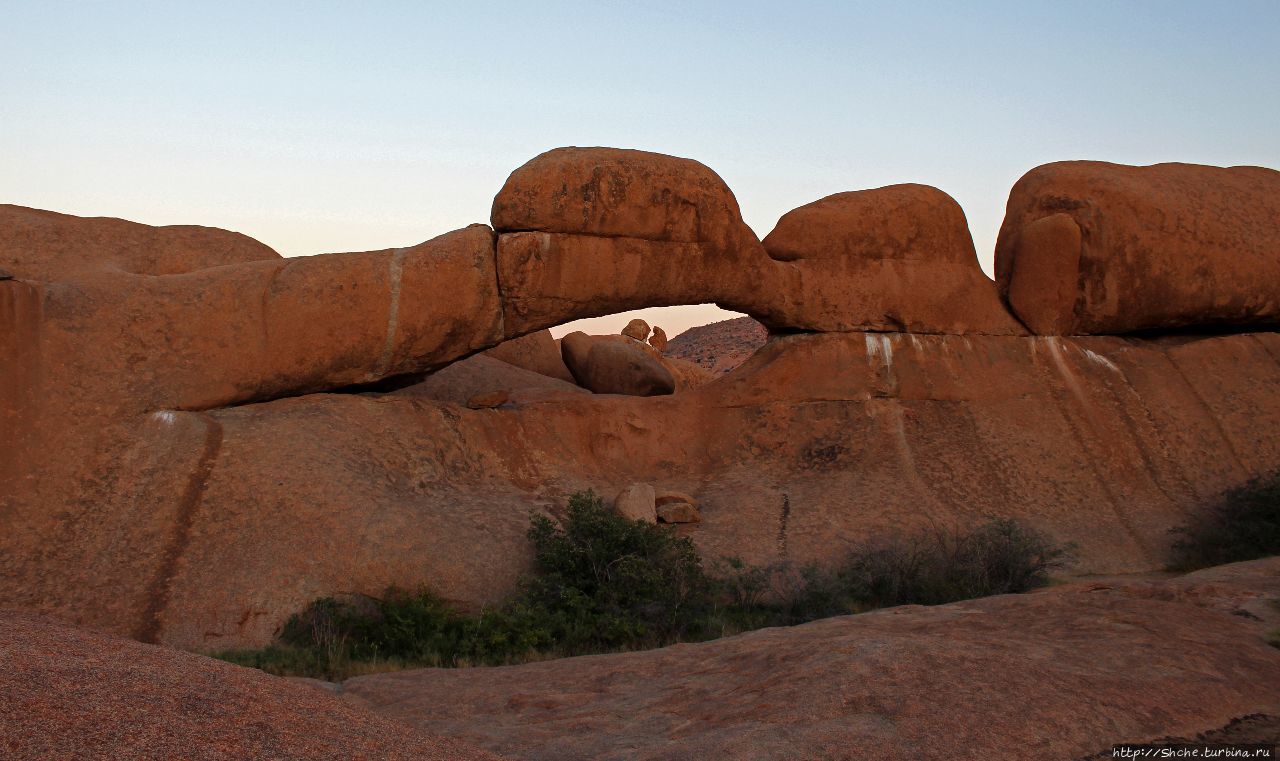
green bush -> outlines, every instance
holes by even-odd
[[[1047,584],[1050,571],[1066,565],[1071,560],[1071,548],[1056,545],[1043,535],[1010,519],[995,519],[968,532],[927,531],[906,538],[894,537],[873,540],[854,553],[836,573],[838,594],[868,608],[913,604],[933,605],[992,595],[1023,592]]]
[[[667,644],[698,633],[710,604],[711,585],[692,542],[660,526],[626,519],[609,509],[591,491],[572,496],[562,529],[544,516],[536,516],[529,531],[538,573],[524,584],[518,600],[565,652],[592,652],[619,648]]]
[[[932,533],[871,540],[831,571],[781,564],[757,568],[732,557],[717,562],[714,575],[707,574],[691,541],[657,525],[631,521],[616,514],[591,492],[574,494],[560,526],[543,516],[533,517],[529,533],[537,573],[523,579],[516,594],[504,604],[471,616],[458,612],[428,590],[389,589],[382,599],[359,596],[319,598],[287,622],[276,645],[257,651],[227,651],[216,657],[279,674],[343,679],[354,674],[413,666],[498,665],[551,657],[663,646],[681,641],[702,640],[768,626],[782,626],[879,607],[908,603],[934,604],[976,596],[1022,591],[1047,582],[1047,571],[1063,563],[1067,552],[1013,521],[994,521],[965,534]]]
[[[1173,530],[1179,538],[1175,541],[1173,568],[1177,570],[1190,570],[1280,554],[1280,471],[1265,477],[1252,479],[1242,485],[1225,492],[1218,501],[1185,525]]]
[[[813,565],[797,567],[785,564],[755,569],[732,559],[721,566],[718,580],[726,605],[719,611],[729,630],[774,625],[792,625],[821,618],[907,604],[933,605],[985,596],[1024,592],[1049,583],[1049,573],[1071,562],[1072,548],[1057,545],[1043,535],[1010,519],[994,519],[967,532],[934,530],[872,537],[854,550],[830,571]]]

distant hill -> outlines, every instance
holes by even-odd
[[[670,340],[664,352],[666,356],[692,362],[717,375],[723,375],[741,364],[755,352],[767,340],[767,330],[758,321],[745,316],[689,329]]]

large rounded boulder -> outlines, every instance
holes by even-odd
[[[761,282],[768,279],[769,260],[750,228],[743,222],[736,199],[720,177],[705,165],[688,159],[637,150],[565,147],[542,153],[513,172],[493,201],[492,223],[498,234],[498,273],[503,295],[508,336],[577,319],[654,306],[713,302],[743,310],[753,304]]]
[[[651,347],[625,336],[591,336],[581,332],[574,332],[565,336],[561,342],[565,362],[581,386],[595,393],[640,396],[654,396],[675,393],[676,379]]]
[[[937,188],[916,184],[903,184],[875,189],[838,193],[793,210],[784,215],[762,244],[777,264],[775,287],[763,294],[772,323],[818,330],[905,330],[929,333],[1014,334],[1024,332],[999,301],[994,284],[980,269],[964,213],[954,199]]]
[[[1280,172],[1260,167],[1216,167],[1176,163],[1140,167],[1089,161],[1071,161],[1043,165],[1026,174],[1012,189],[996,248],[996,270],[1001,292],[1020,319],[1037,334],[1107,334],[1208,325],[1273,324],[1280,321]]]
[[[708,244],[722,251],[734,251],[745,230],[737,201],[723,180],[705,165],[693,160],[631,149],[564,147],[542,153],[513,172],[493,201],[492,226],[499,232],[534,231],[610,237],[627,237],[658,241]]]

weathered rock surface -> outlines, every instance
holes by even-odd
[[[661,327],[653,326],[652,333],[647,342],[656,349],[663,352],[666,348],[668,343],[668,338],[665,331]]]
[[[1140,167],[1086,161],[1046,164],[1027,173],[1013,188],[997,244],[996,266],[1001,292],[1024,323],[1039,334],[1092,334],[1209,325],[1276,324],[1280,319],[1280,172],[1260,167],[1223,168],[1186,164],[1162,164]]]
[[[475,225],[406,249],[255,261],[156,277],[135,275],[113,270],[74,273],[60,282],[2,281],[0,298],[14,305],[2,317],[29,338],[19,349],[50,405],[89,404],[100,414],[177,409],[203,409],[250,400],[327,390],[433,369],[501,341],[501,312],[493,268],[492,234],[487,227]]]
[[[995,284],[981,271],[963,211],[951,197],[934,187],[911,184],[834,194],[786,213],[762,244],[778,265],[775,284],[765,294],[771,323],[799,327],[820,326],[825,330],[889,330],[928,333],[1022,334],[1026,331],[1009,315],[998,297]]]
[[[677,390],[681,391],[701,387],[711,382],[715,379],[714,375],[697,364],[680,359],[659,356],[658,358],[674,378]]]
[[[95,271],[113,271],[152,276],[178,274],[221,265],[280,259],[277,253],[262,243],[241,234],[218,229],[190,225],[155,227],[113,218],[86,218],[0,203],[0,266],[10,277],[40,281],[64,280],[76,273]]]
[[[582,759],[621,756],[639,759],[740,758],[805,758],[952,759],[1077,758],[1116,742],[1137,742],[1220,727],[1239,716],[1280,710],[1280,653],[1265,644],[1256,623],[1231,612],[1237,590],[1229,585],[1205,586],[1190,580],[1173,584],[1076,584],[1027,595],[1005,596],[935,607],[909,606],[655,651],[559,660],[514,667],[459,671],[429,669],[348,679],[344,694],[379,713],[428,731],[457,736],[481,746],[526,759]],[[1280,560],[1270,559],[1241,570],[1271,600],[1280,599]]]
[[[717,254],[737,251],[745,229],[736,200],[719,177],[699,162],[650,152],[623,149],[565,147],[544,152],[514,171],[495,198],[491,215],[494,229],[500,232],[536,231],[605,237],[621,237],[659,241],[706,244]]]
[[[733,305],[745,312],[745,287],[736,273],[745,263],[715,259],[704,244],[621,237],[605,237],[537,232],[501,233],[497,246],[497,263],[504,299],[504,322],[509,336],[578,319],[655,306],[713,302]],[[765,252],[755,243],[752,267],[757,270],[769,266]]]
[[[469,409],[493,409],[502,406],[510,401],[510,393],[504,390],[484,392],[473,395],[467,400],[466,405]]]
[[[708,302],[742,304],[751,301],[752,286],[760,282],[770,261],[749,227],[744,223],[732,192],[714,172],[696,161],[647,152],[606,148],[560,148],[542,154],[514,171],[494,200],[492,222],[498,233],[498,275],[502,285],[508,334],[637,308]]]
[[[614,507],[617,513],[628,519],[652,523],[656,522],[655,495],[655,490],[652,485],[644,483],[634,483],[623,489],[614,500]]]
[[[1158,569],[1165,562],[1170,529],[1225,488],[1280,467],[1279,339],[1275,332],[1140,338],[888,333],[779,334],[733,373],[665,397],[593,396],[551,376],[476,354],[503,340],[596,310],[706,301],[715,292],[748,301],[769,292],[769,272],[811,260],[771,260],[742,224],[730,193],[705,166],[649,153],[638,170],[590,169],[577,211],[546,216],[568,232],[508,232],[504,241],[532,240],[528,275],[512,278],[491,230],[476,225],[406,249],[282,260],[267,258],[157,276],[65,265],[49,254],[57,280],[0,279],[0,602],[54,612],[113,631],[197,649],[266,643],[286,617],[320,595],[429,584],[449,600],[477,605],[503,598],[529,563],[527,521],[582,488],[605,494],[633,481],[697,492],[702,523],[671,529],[693,538],[707,558],[736,554],[748,562],[832,562],[869,532],[1013,517],[1080,547],[1080,572],[1113,573]],[[653,197],[656,210],[627,211],[596,191],[623,180],[620,198]],[[466,410],[474,395],[497,391],[511,394],[499,409]],[[614,335],[622,343],[661,363],[655,347]],[[386,394],[395,386],[434,370],[424,382]],[[144,261],[183,261],[181,256],[145,254]],[[742,291],[723,274],[747,272]]]
[[[172,758],[195,759],[262,758],[316,759],[349,758],[421,759],[498,759],[492,754],[458,741],[434,736],[377,716],[320,691],[212,659],[80,629],[29,613],[0,609],[0,752],[6,759],[97,758]]]
[[[654,396],[674,393],[677,381],[655,350],[636,340],[625,336],[591,336],[576,330],[560,339],[563,359],[580,386],[598,394],[619,394],[635,396]]]
[[[575,382],[563,361],[560,348],[548,330],[542,330],[517,338],[508,340],[484,352],[489,357],[500,360],[521,368],[569,383]]]
[[[693,505],[687,502],[667,502],[657,506],[656,513],[658,522],[670,524],[700,523],[701,518],[699,513]]]
[[[419,382],[396,391],[397,395],[417,397],[467,406],[474,397],[502,393],[515,404],[533,403],[566,396],[583,395],[589,392],[573,383],[563,381],[518,367],[493,358],[484,353],[462,360],[431,374]]]
[[[621,330],[621,335],[629,337],[638,341],[647,341],[650,331],[648,323],[640,319],[633,319]]]
[[[587,487],[604,496],[633,481],[697,494],[702,523],[674,529],[691,536],[706,559],[736,555],[749,563],[834,561],[869,532],[977,523],[991,516],[1013,517],[1079,548],[1078,573],[1128,573],[1164,567],[1173,528],[1226,488],[1280,467],[1280,412],[1271,389],[1280,386],[1280,335],[1259,333],[1177,339],[920,336],[889,334],[794,335],[775,339],[737,371],[699,389],[656,398],[581,394],[479,412],[407,395],[315,395],[210,411],[138,415],[99,429],[40,495],[11,490],[0,546],[0,600],[50,611],[90,624],[198,650],[266,643],[285,619],[315,598],[338,591],[378,594],[389,585],[426,582],[448,599],[479,605],[502,599],[529,564],[528,517]]]

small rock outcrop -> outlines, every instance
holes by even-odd
[[[649,344],[659,351],[664,351],[668,343],[668,338],[666,333],[661,327],[655,326],[652,329],[652,334],[648,340]]]
[[[1280,324],[1280,171],[1257,167],[1215,167],[1176,163],[1147,166],[1130,166],[1090,161],[1052,163],[1030,170],[1012,189],[996,249],[996,270],[1001,292],[1020,319],[1036,333],[1048,335],[1095,334],[1214,325]]]
[[[656,507],[657,522],[669,524],[677,524],[696,523],[701,521],[701,517],[696,507],[687,502],[665,502]]]
[[[701,521],[701,515],[698,509],[698,500],[686,493],[667,489],[660,489],[656,491],[655,502],[659,522],[671,524],[697,523]]]
[[[648,523],[655,523],[657,519],[655,496],[655,490],[652,485],[643,483],[635,483],[628,486],[619,493],[614,502],[615,511],[627,519],[642,521]]]
[[[621,335],[626,336],[638,341],[644,342],[648,338],[650,331],[648,323],[641,319],[633,319],[621,330]]]

